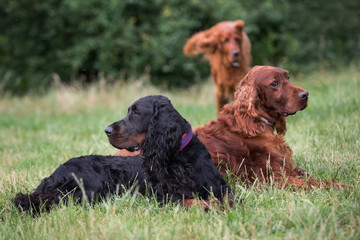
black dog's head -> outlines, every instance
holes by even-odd
[[[125,149],[132,151],[141,150],[143,155],[150,155],[163,153],[170,156],[171,155],[180,148],[182,135],[188,131],[191,127],[186,121],[174,108],[168,98],[160,95],[154,95],[141,98],[133,103],[128,109],[128,113],[126,117],[108,126],[105,130],[111,144],[118,149]]]
[[[158,200],[162,202],[170,200],[176,202],[181,201],[185,198],[193,198],[193,193],[199,194],[202,199],[208,199],[210,193],[206,190],[214,190],[214,196],[219,199],[223,199],[223,193],[230,193],[231,189],[226,184],[224,180],[213,164],[210,155],[205,147],[192,132],[190,124],[178,113],[172,105],[169,99],[163,96],[157,95],[142,98],[138,100],[129,107],[127,116],[123,119],[110,125],[105,131],[108,136],[110,143],[117,148],[131,150],[129,151],[139,150],[142,157],[141,169],[145,172]]]

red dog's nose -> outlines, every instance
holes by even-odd
[[[239,51],[235,50],[233,50],[232,53],[234,57],[237,57],[239,55]]]
[[[298,95],[299,98],[303,100],[307,100],[308,98],[309,93],[306,91],[301,91]]]

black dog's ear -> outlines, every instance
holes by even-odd
[[[150,168],[161,166],[170,162],[171,158],[176,154],[179,149],[181,145],[181,140],[183,132],[182,127],[185,121],[178,112],[174,109],[169,100],[154,103],[154,114],[149,125],[147,135],[142,147],[142,155],[145,157],[146,161]]]

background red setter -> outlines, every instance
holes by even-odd
[[[184,51],[185,55],[192,56],[203,53],[205,53],[205,57],[210,61],[211,67],[211,71],[216,87],[216,96],[217,112],[219,113],[222,107],[233,99],[236,85],[245,75],[249,71],[252,58],[251,55],[251,45],[247,35],[244,31],[244,23],[241,19],[233,22],[229,21],[221,22],[207,30],[197,33],[189,39],[184,47]]]

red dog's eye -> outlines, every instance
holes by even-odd
[[[276,87],[280,84],[276,81],[275,81],[270,84],[272,87]]]
[[[229,41],[230,40],[226,39],[223,41],[225,44],[229,42]]]

